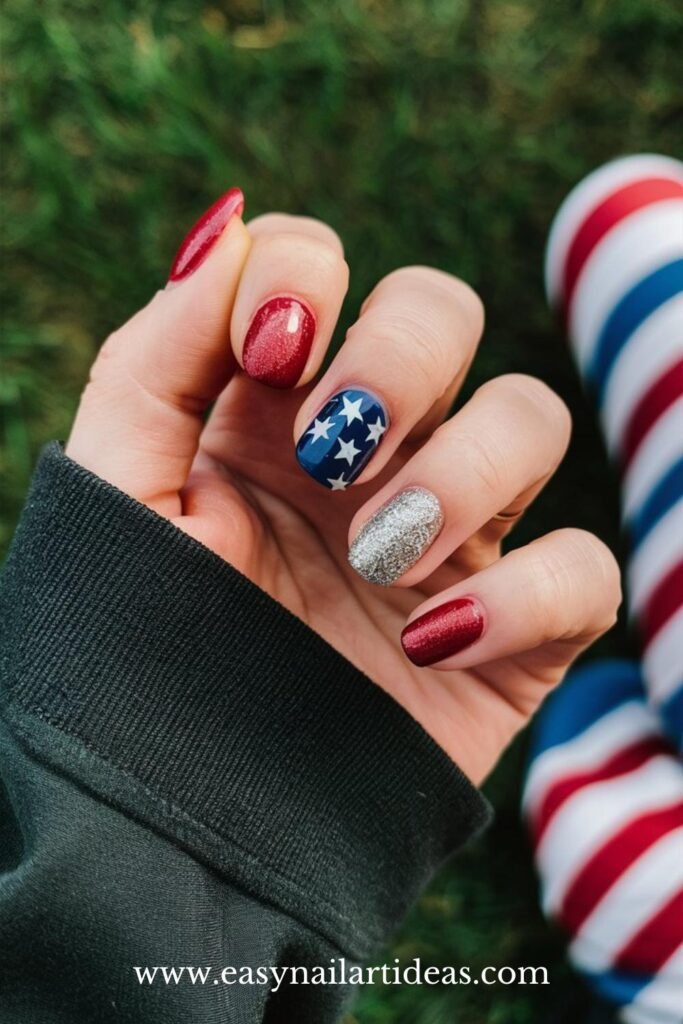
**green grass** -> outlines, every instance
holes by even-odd
[[[242,184],[251,216],[275,207],[324,218],[343,235],[353,278],[341,325],[347,327],[367,290],[386,272],[408,261],[434,264],[469,279],[486,300],[487,333],[465,393],[493,374],[516,369],[541,375],[565,397],[575,414],[575,438],[566,465],[516,534],[515,543],[570,522],[595,530],[618,550],[616,486],[608,472],[589,404],[582,397],[562,336],[545,308],[541,284],[542,253],[549,220],[567,189],[593,166],[622,151],[676,151],[680,93],[677,42],[683,24],[677,0],[634,0],[550,3],[545,0],[376,0],[271,2],[166,0],[163,4],[132,0],[4,0],[2,364],[0,387],[2,499],[0,546],[7,546],[38,449],[50,437],[65,437],[88,366],[101,340],[163,283],[172,253],[186,227],[226,186]],[[496,825],[481,841],[442,872],[386,955],[421,956],[425,964],[546,964],[553,982],[549,988],[367,989],[353,1012],[358,1024],[533,1024],[547,1019],[581,1021],[584,995],[562,960],[562,942],[539,917],[530,859],[517,811],[523,741],[505,758],[489,788],[499,813]],[[625,650],[623,628],[601,643],[602,653]]]

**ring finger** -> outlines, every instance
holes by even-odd
[[[358,510],[350,526],[350,564],[364,579],[377,584],[411,586],[421,581],[503,509],[512,508],[522,494],[527,502],[552,474],[564,455],[570,436],[570,415],[561,399],[541,381],[522,375],[506,375],[486,383],[452,419],[448,420],[378,493]]]

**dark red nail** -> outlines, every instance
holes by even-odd
[[[254,315],[246,335],[243,351],[243,366],[249,376],[274,388],[293,388],[301,377],[311,349],[316,327],[315,317],[311,310],[299,300],[289,297],[276,297],[263,304]]]
[[[405,627],[401,636],[401,641],[405,654],[416,665],[422,667],[434,664],[456,654],[479,639],[484,629],[484,619],[482,610],[477,602],[469,598],[463,598],[450,601],[427,612]]]
[[[194,225],[185,237],[176,254],[169,275],[169,281],[176,282],[187,278],[201,265],[233,216],[242,214],[244,207],[244,199],[242,191],[238,188],[232,188],[217,200]]]

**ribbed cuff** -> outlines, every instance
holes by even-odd
[[[325,935],[351,956],[363,957],[386,938],[439,864],[487,822],[490,809],[480,794],[415,721],[383,691],[305,625],[229,565],[163,519],[68,459],[57,444],[50,444],[41,457],[5,572],[0,600],[0,666],[5,714],[34,755],[187,849],[196,858]]]

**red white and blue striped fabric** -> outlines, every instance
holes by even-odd
[[[640,155],[615,160],[589,175],[570,193],[557,214],[549,236],[546,259],[546,287],[550,301],[562,312],[580,371],[596,395],[610,454],[618,461],[622,475],[623,516],[630,535],[632,552],[628,573],[630,610],[640,629],[643,645],[643,669],[647,692],[677,744],[683,750],[683,163],[657,155]]]
[[[571,936],[568,956],[602,998],[616,1005],[624,1024],[679,1024],[683,1019],[683,762],[662,732],[657,714],[646,698],[638,665],[627,661],[602,662],[573,673],[543,709],[535,730],[523,807],[530,828],[546,913],[559,921]]]
[[[550,300],[562,314],[579,369],[596,398],[609,449],[622,474],[623,517],[630,536],[629,603],[644,642],[642,666],[625,661],[596,664],[570,676],[539,716],[524,797],[524,810],[532,835],[546,913],[559,921],[570,935],[569,958],[603,997],[617,1006],[623,1024],[683,1024],[683,761],[675,748],[683,749],[683,164],[665,157],[644,155],[615,160],[589,176],[568,195],[552,225],[546,256],[546,287]]]

